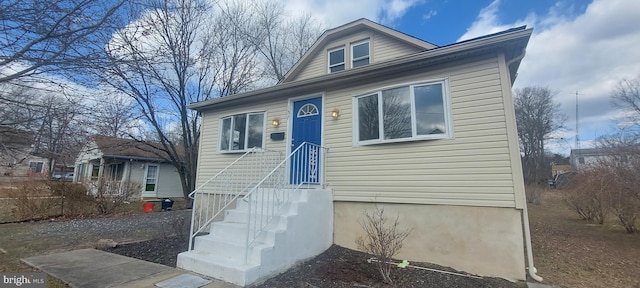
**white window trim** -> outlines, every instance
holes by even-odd
[[[407,83],[383,87],[354,96],[352,100],[353,114],[352,122],[353,132],[352,138],[354,147],[379,144],[405,142],[444,139],[452,139],[454,134],[453,131],[451,107],[451,99],[449,89],[449,82],[448,78],[444,78]],[[378,117],[379,139],[359,141],[359,118],[358,99],[364,97],[373,95],[377,95],[378,99],[378,114],[382,113],[382,104],[381,97],[382,91],[402,87],[410,87],[411,114],[412,136],[407,138],[388,139],[384,140],[384,129],[382,117]],[[446,133],[434,135],[417,135],[415,109],[414,87],[442,83],[443,91],[443,107],[445,119]]]
[[[363,66],[370,65],[371,63],[371,44],[369,39],[361,41],[352,43],[350,46],[350,57],[351,55],[350,68],[352,69],[358,67],[354,67],[353,63],[356,61],[365,59],[369,58],[369,63]],[[368,48],[368,53],[366,57],[364,56],[356,58],[353,57],[354,53],[353,52],[354,47],[365,43],[369,43]],[[362,66],[358,66],[361,67],[363,67]]]
[[[244,112],[226,116],[219,119],[218,131],[218,135],[217,152],[221,154],[229,154],[244,153],[254,147],[247,147],[248,133],[246,133],[245,138],[245,149],[239,150],[221,150],[220,144],[221,140],[222,133],[223,121],[228,118],[232,119],[231,127],[233,127],[233,116],[239,115],[243,115],[243,114],[247,115],[247,119],[245,129],[245,131],[249,131],[249,126],[248,128],[249,123],[248,119],[249,115],[258,115],[263,114],[262,137],[262,147],[258,148],[265,149],[266,133],[267,114],[264,110],[259,112]],[[231,139],[233,138],[231,134]]]
[[[311,103],[308,103],[304,105],[297,111],[296,116],[296,117],[301,118],[305,117],[314,116],[319,114],[319,110],[317,106]],[[311,106],[315,108],[315,113],[308,114],[302,115],[300,115],[300,113],[304,107],[309,107],[307,106]]]
[[[335,73],[347,70],[346,63],[347,56],[345,47],[344,46],[337,48],[329,50],[328,49],[327,56],[327,60],[328,68],[327,70],[329,74],[334,73]],[[335,52],[340,50],[343,50],[343,62],[331,65],[331,58],[330,56],[332,52]],[[343,70],[334,72],[331,71],[331,68],[337,66],[341,66],[339,65],[344,65],[345,68]]]
[[[160,170],[160,166],[156,164],[147,164],[145,168],[145,175],[142,190],[143,193],[153,193],[158,191],[158,182]],[[156,167],[156,177],[152,179],[154,179],[154,191],[147,191],[146,188],[148,177],[149,167],[150,167],[152,166]]]

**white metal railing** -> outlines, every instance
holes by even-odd
[[[247,193],[242,199],[248,205],[245,254],[245,262],[248,262],[248,252],[251,244],[256,240],[272,221],[277,214],[290,203],[295,192],[304,185],[308,186],[313,184],[324,185],[325,172],[325,161],[328,149],[312,143],[304,142],[290,154]]]
[[[277,165],[281,162],[282,156],[280,152],[265,150],[257,148],[252,148],[192,192],[188,196],[193,199],[194,206],[192,210],[192,219],[189,242],[189,250],[193,249],[193,243],[194,237],[201,233],[216,219],[221,220],[223,212],[241,195],[246,193],[258,183]]]

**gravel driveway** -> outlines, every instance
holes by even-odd
[[[150,213],[82,219],[78,219],[66,221],[57,221],[32,223],[33,227],[32,234],[47,237],[65,237],[72,241],[76,237],[89,235],[97,239],[105,238],[123,241],[142,240],[164,236],[168,236],[177,233],[176,229],[183,231],[188,231],[191,211],[189,210]]]
[[[191,210],[179,210],[177,211],[159,212],[129,215],[120,215],[96,218],[45,221],[3,224],[0,225],[0,272],[21,271],[27,271],[28,267],[24,266],[18,259],[45,254],[94,247],[97,241],[101,239],[112,239],[119,243],[161,238],[177,234],[188,234]]]

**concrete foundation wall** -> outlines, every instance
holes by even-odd
[[[525,279],[525,264],[522,226],[520,210],[509,208],[475,207],[438,205],[393,204],[382,203],[334,202],[334,244],[357,250],[355,240],[364,233],[358,222],[364,215],[364,211],[375,211],[376,206],[385,208],[385,214],[393,221],[398,214],[401,228],[413,228],[413,231],[405,241],[402,249],[395,258],[419,262],[428,262],[479,275],[521,280]]]

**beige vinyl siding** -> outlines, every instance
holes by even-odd
[[[398,41],[384,34],[379,33],[375,33],[373,36],[372,50],[374,53],[375,63],[379,63],[384,62],[395,59],[401,57],[414,54],[423,51],[424,49],[409,45],[403,42]]]
[[[323,134],[324,145],[330,149],[327,155],[325,179],[333,189],[335,201],[354,201],[506,207],[516,207],[514,192],[513,157],[507,132],[508,125],[503,100],[505,91],[501,83],[498,56],[492,55],[473,59],[462,59],[449,66],[436,70],[395,78],[391,74],[388,80],[342,89],[324,91]],[[453,137],[449,139],[418,141],[358,146],[354,145],[353,136],[354,123],[352,106],[354,97],[383,87],[442,79],[448,79],[451,104]],[[266,111],[267,131],[266,149],[285,151],[290,139],[288,134],[285,141],[272,141],[267,138],[271,132],[288,132],[288,97],[297,97],[303,95],[283,95],[282,98],[237,108],[204,113],[203,128],[197,183],[201,184],[242,154],[221,154],[217,152],[219,119],[225,116],[247,112]],[[279,128],[271,127],[271,120],[276,117],[282,120]],[[336,108],[340,109],[340,117],[336,119],[331,118],[331,111]]]
[[[341,107],[341,117],[337,121],[325,116],[325,145],[330,148],[327,163],[327,180],[334,189],[334,198],[338,201],[362,201],[509,207],[515,207],[513,175],[507,133],[499,66],[497,56],[477,59],[446,68],[369,85],[336,91],[329,91],[325,100],[328,112],[333,107]],[[449,78],[453,130],[453,139],[418,141],[360,146],[354,146],[352,127],[356,123],[352,118],[353,97],[382,87],[411,82],[433,80]]]
[[[227,116],[243,113],[258,112],[265,111],[266,132],[264,136],[265,149],[283,152],[284,155],[286,148],[287,139],[280,141],[274,141],[270,139],[269,134],[277,132],[285,132],[287,135],[287,128],[288,116],[287,112],[288,98],[282,98],[268,103],[258,103],[235,108],[216,111],[208,111],[203,113],[203,121],[199,152],[199,156],[197,174],[197,186],[202,184],[239,157],[244,153],[218,153],[219,137],[218,139],[220,119]],[[279,127],[273,127],[271,123],[274,118],[280,118],[280,123]]]
[[[311,58],[306,67],[302,68],[298,75],[291,80],[294,81],[312,78],[328,74],[328,64],[327,56],[328,50],[341,47],[345,47],[345,61],[346,69],[351,69],[351,57],[350,44],[368,39],[370,40],[370,63],[380,63],[419,52],[423,50],[417,47],[395,39],[382,33],[375,33],[371,31],[364,31],[351,35],[346,38],[341,38],[330,42],[322,49],[318,49],[319,52]]]

